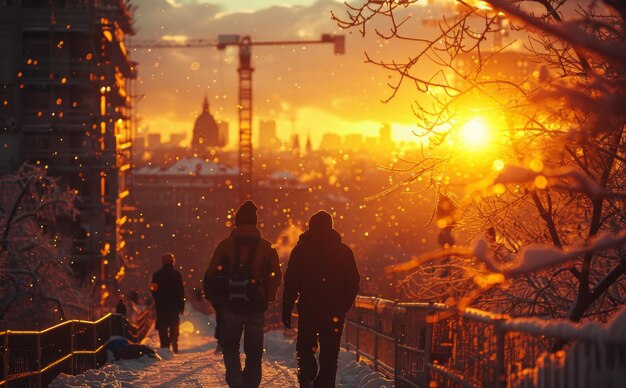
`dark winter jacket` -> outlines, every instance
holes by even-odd
[[[341,236],[332,228],[317,230],[308,230],[301,235],[298,243],[291,254],[285,276],[285,283],[283,295],[283,314],[289,314],[293,308],[294,303],[297,298],[299,314],[334,315],[344,316],[353,304],[359,289],[359,274],[352,250],[341,241]]]
[[[268,302],[276,301],[276,297],[282,278],[282,273],[277,252],[269,241],[261,237],[259,229],[255,225],[246,224],[235,227],[232,231],[230,236],[219,243],[212,257],[208,268],[205,274],[205,285],[208,277],[212,276],[221,271],[225,272],[224,276],[234,270],[235,265],[246,260],[246,252],[255,252],[249,263],[250,280],[253,287],[255,298],[250,304],[244,308],[232,306],[220,291],[214,295],[205,287],[206,296],[214,305],[244,313],[252,313],[266,311],[268,307]]]
[[[181,274],[174,268],[172,264],[164,264],[162,268],[154,273],[152,278],[152,282],[150,287],[154,298],[157,316],[157,327],[160,322],[170,321],[170,318],[175,317],[184,312],[184,288]]]

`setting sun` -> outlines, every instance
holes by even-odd
[[[0,0],[0,126],[0,386],[290,387],[495,386],[560,388],[570,386],[625,387],[626,367],[626,211],[626,135],[626,0],[62,0]]]
[[[475,118],[462,126],[459,131],[458,138],[461,143],[470,148],[475,148],[483,146],[489,141],[489,133],[488,129],[479,119]]]

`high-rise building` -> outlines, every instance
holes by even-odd
[[[148,149],[153,150],[160,148],[162,144],[161,139],[161,134],[159,133],[149,133],[147,136],[147,143],[146,145]]]
[[[260,120],[259,123],[259,149],[268,149],[277,148],[279,143],[276,133],[276,121],[272,120]]]
[[[346,135],[344,140],[344,144],[352,150],[359,150],[363,149],[364,142],[363,135],[358,133],[351,133],[353,134],[348,134]]]
[[[19,1],[0,1],[0,94],[0,144],[4,145],[0,157],[0,171],[12,171],[24,162],[48,166],[48,175],[59,177],[60,184],[75,191],[81,199],[75,203],[80,212],[76,219],[60,223],[73,237],[74,244],[71,260],[75,269],[83,280],[102,284],[104,289],[112,282],[126,257],[124,249],[133,233],[125,225],[131,166],[132,132],[130,80],[136,78],[136,64],[130,60],[124,41],[125,37],[134,33],[131,9],[127,0],[23,0]]]
[[[134,164],[144,159],[144,154],[146,150],[146,138],[143,134],[138,136],[134,136],[132,143],[133,161]],[[135,166],[133,164],[133,169]]]
[[[392,132],[391,127],[388,123],[384,123],[380,129],[379,130],[379,142],[381,147],[386,148],[392,146]]]
[[[334,133],[328,132],[330,133],[324,133],[320,144],[320,150],[336,150],[340,149],[342,145],[341,142],[341,137],[338,135]]]
[[[179,133],[174,133],[170,134],[169,142],[170,146],[175,146],[173,147],[179,146],[185,140],[187,136],[185,132],[181,132]]]

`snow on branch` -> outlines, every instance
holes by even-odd
[[[450,256],[465,257],[469,257],[473,256],[474,252],[472,248],[460,246],[453,246],[429,252],[419,256],[414,257],[410,260],[403,263],[392,265],[386,267],[386,272],[391,273],[406,272],[414,269],[426,262],[434,261],[449,258]]]
[[[538,172],[523,167],[511,165],[506,165],[490,185],[503,184],[518,184],[535,183],[538,188],[544,188],[551,187],[558,189],[587,194],[591,199],[608,198],[626,198],[626,192],[622,191],[615,191],[607,190],[582,172],[574,168],[568,167],[552,170],[545,170]]]
[[[537,318],[513,318],[502,321],[501,328],[507,331],[516,331],[539,335],[559,338],[567,340],[576,340],[599,341],[626,344],[626,308],[621,308],[606,325],[601,325],[595,322],[591,322],[583,324],[573,322],[569,320],[548,320]]]
[[[532,244],[522,248],[514,260],[509,264],[504,265],[496,261],[495,256],[489,246],[488,242],[482,239],[477,242],[474,249],[474,254],[477,259],[485,264],[489,270],[495,272],[503,274],[508,277],[512,277],[531,273],[575,260],[584,256],[626,244],[626,229],[617,234],[607,234],[601,235],[590,241],[588,245],[584,247],[570,250],[562,250],[550,246],[539,244]]]
[[[498,262],[487,241],[483,239],[479,240],[473,248],[457,246],[441,249],[421,255],[403,263],[386,267],[386,273],[404,272],[412,270],[427,262],[442,260],[452,256],[468,258],[474,258],[485,264],[486,268],[493,273],[500,274],[508,278],[539,271],[557,265],[575,260],[587,254],[599,252],[626,244],[626,229],[617,234],[605,234],[594,239],[585,247],[569,250],[562,250],[547,245],[533,244],[522,248],[518,254],[510,263],[504,264]],[[481,287],[494,283],[502,283],[505,279],[498,276],[494,277],[489,275],[475,280]]]

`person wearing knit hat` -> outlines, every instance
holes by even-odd
[[[235,214],[235,226],[239,227],[243,225],[256,225],[258,221],[257,211],[259,207],[251,200],[246,200],[240,207]],[[214,304],[213,308],[215,312],[215,324],[214,336],[217,340],[216,353],[221,353],[223,350],[221,339],[221,330],[222,326],[220,323],[222,319],[222,310],[220,304]]]
[[[219,243],[211,259],[203,281],[205,295],[213,305],[217,316],[218,341],[221,346],[226,372],[226,381],[229,387],[259,387],[261,380],[265,313],[270,303],[275,301],[282,277],[278,254],[269,241],[263,238],[257,226],[258,220],[257,212],[258,207],[252,200],[246,200],[235,213],[235,226],[228,237]],[[239,352],[242,333],[244,337],[245,365],[242,371]]]
[[[178,353],[179,319],[179,314],[183,314],[185,301],[184,294],[184,288],[181,273],[174,268],[175,258],[174,254],[167,252],[160,257],[163,264],[162,268],[154,273],[150,287],[155,302],[156,314],[156,320],[155,327],[159,333],[160,343],[162,348],[169,348],[171,344],[173,353]]]
[[[311,216],[307,230],[301,235],[297,244],[291,253],[286,272],[283,293],[282,320],[286,328],[291,329],[292,311],[297,298],[298,314],[298,329],[296,345],[298,368],[298,379],[301,387],[314,387],[319,388],[334,387],[336,375],[340,341],[346,314],[354,302],[359,289],[360,277],[352,250],[342,242],[340,234],[334,229],[332,215],[322,209]],[[319,373],[315,353],[319,345],[320,350],[319,361]]]
[[[314,231],[323,230],[329,230],[333,228],[333,223],[332,216],[324,210],[322,210],[312,215],[309,221],[309,229]]]
[[[248,224],[251,225],[257,225],[258,219],[257,214],[258,206],[251,200],[246,200],[237,211],[235,215],[235,226],[239,226]]]

